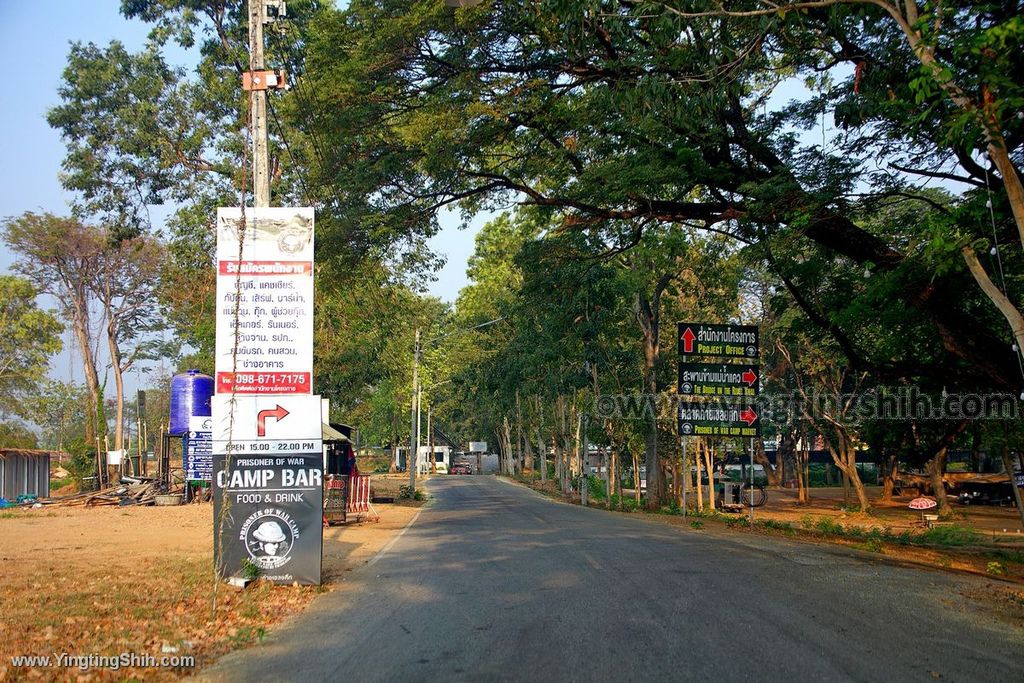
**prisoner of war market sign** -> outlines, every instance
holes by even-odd
[[[760,435],[760,419],[757,406],[744,403],[729,403],[722,401],[707,401],[705,402],[679,402],[678,407],[678,432],[680,436],[733,437],[756,437]]]
[[[217,229],[216,368],[216,393],[261,394],[312,394],[313,346],[313,292],[314,210],[310,208],[246,208],[243,215],[241,208],[218,208]]]
[[[754,359],[759,357],[759,335],[758,326],[705,324],[679,322],[677,328],[678,351],[680,356],[712,356],[717,357]]]
[[[261,577],[279,584],[319,584],[321,580],[323,502],[323,470],[321,404],[319,395],[237,396],[222,394],[213,397],[213,488],[215,532],[220,538],[215,543],[215,566],[222,577],[243,575],[247,564],[258,568]]]

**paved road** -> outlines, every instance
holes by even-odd
[[[372,563],[350,574],[345,588],[322,597],[298,620],[256,648],[227,656],[208,675],[230,681],[492,681],[864,680],[869,681],[1024,680],[1024,633],[989,617],[963,593],[981,587],[983,580],[890,565],[861,553],[739,534],[716,535],[549,501],[524,488],[489,477],[441,477],[430,482],[432,500],[412,527]]]

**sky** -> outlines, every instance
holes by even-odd
[[[5,65],[4,86],[0,99],[0,124],[4,127],[0,155],[0,217],[15,216],[28,211],[47,211],[58,214],[67,213],[70,195],[62,189],[58,178],[64,153],[63,143],[58,133],[50,128],[45,120],[46,111],[60,102],[57,92],[70,43],[74,41],[93,42],[103,46],[116,38],[130,50],[138,50],[144,45],[149,28],[144,22],[125,20],[119,13],[120,0],[49,0],[38,2],[0,0],[0,63]],[[431,241],[431,248],[447,261],[428,290],[445,301],[453,301],[466,282],[466,262],[474,248],[474,235],[489,216],[478,216],[467,230],[458,230],[458,217],[450,214],[442,217],[442,230]],[[51,375],[66,381],[74,364],[67,351],[52,364]],[[9,273],[13,257],[4,245],[0,244],[0,272]],[[187,63],[188,54],[180,52],[168,55],[171,61]]]

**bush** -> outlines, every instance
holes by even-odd
[[[592,475],[587,477],[588,485],[588,493],[591,500],[603,500],[608,496],[605,487],[605,481],[597,476]]]
[[[1006,570],[1005,566],[1001,563],[997,561],[991,561],[987,563],[986,571],[991,575],[998,576],[1002,576],[1006,574]]]
[[[399,488],[399,498],[403,499],[421,501],[425,500],[425,496],[423,492],[408,485],[401,485]]]
[[[947,526],[937,526],[927,530],[917,537],[920,542],[931,544],[947,546],[961,546],[973,544],[979,542],[983,537],[975,530],[954,525]]]
[[[824,535],[843,535],[844,529],[842,525],[828,518],[821,518],[814,524],[814,528],[820,533]]]

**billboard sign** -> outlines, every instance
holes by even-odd
[[[217,219],[216,359],[215,365],[216,392],[240,394],[311,394],[313,362],[313,294],[314,210],[310,208],[246,208],[243,214],[240,208],[218,208]]]
[[[321,579],[323,491],[323,456],[321,398],[317,395],[280,395],[234,396],[223,394],[212,397],[213,488],[215,528],[219,530],[219,543],[215,543],[215,561],[222,576],[240,575],[248,564],[259,569],[260,576],[276,583],[319,584]]]

